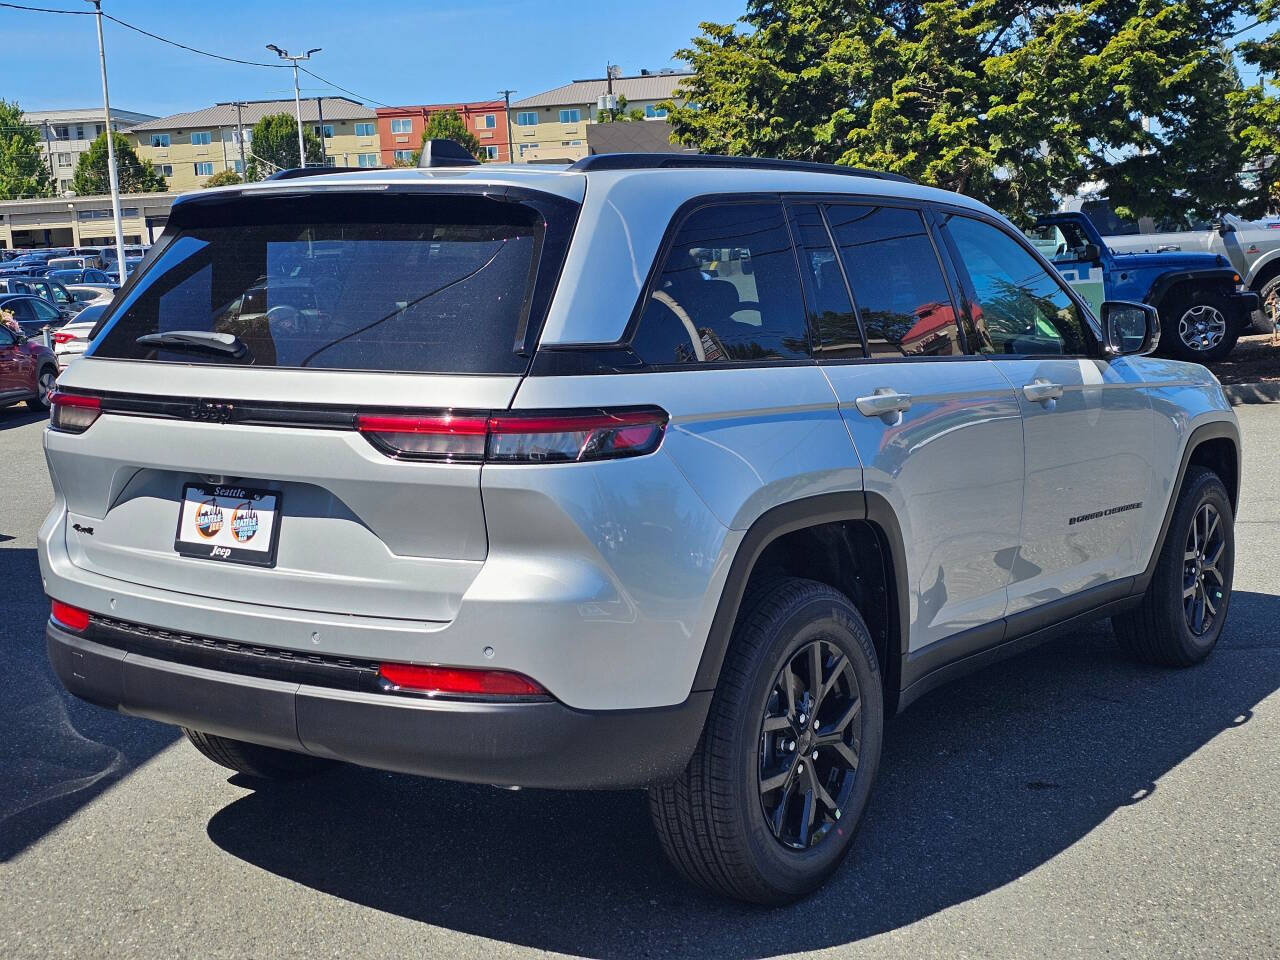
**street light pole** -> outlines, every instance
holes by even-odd
[[[298,73],[298,65],[299,61],[309,60],[311,54],[320,52],[322,48],[312,48],[303,54],[291,55],[281,48],[273,44],[267,44],[266,48],[277,53],[280,58],[291,61],[292,65],[295,89],[295,102],[300,159],[300,168],[306,168],[305,147],[301,114],[299,78]]]
[[[117,270],[119,283],[123,286],[127,278],[117,169],[114,148],[114,132],[112,128],[102,22],[101,0],[87,0],[95,9],[104,105],[104,112],[108,160],[108,168],[117,256]]]
[[[514,164],[515,160],[513,152],[512,135],[512,125],[510,113],[510,95],[517,91],[509,89],[505,89],[498,91],[504,98],[506,123],[508,137],[508,162]]]

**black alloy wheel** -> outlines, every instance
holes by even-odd
[[[1219,609],[1223,604],[1226,585],[1223,572],[1218,568],[1226,550],[1226,527],[1219,512],[1212,502],[1205,502],[1198,508],[1188,533],[1184,553],[1183,603],[1187,626],[1195,636],[1203,636],[1213,628]]]
[[[777,841],[799,851],[821,843],[844,814],[859,763],[861,702],[857,678],[849,658],[828,640],[811,641],[792,656],[775,678],[761,727],[759,778],[760,799],[767,823]]]

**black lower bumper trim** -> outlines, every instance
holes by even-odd
[[[603,789],[640,787],[674,778],[682,771],[695,747],[711,702],[711,691],[694,693],[681,704],[661,708],[609,711],[578,711],[556,701],[492,702],[412,698],[231,673],[115,648],[69,632],[50,622],[45,631],[51,665],[69,691],[86,700],[116,710],[229,737],[382,769],[462,781],[563,789]]]

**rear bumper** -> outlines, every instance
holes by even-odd
[[[552,700],[529,702],[462,701],[369,692],[281,679],[278,668],[270,677],[226,670],[140,653],[94,635],[73,634],[51,621],[46,628],[48,655],[55,671],[70,693],[104,707],[241,740],[387,770],[461,781],[565,789],[631,788],[668,780],[679,774],[696,746],[710,702],[711,692],[694,693],[682,704],[660,708],[610,711],[579,711]]]

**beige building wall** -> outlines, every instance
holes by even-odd
[[[192,128],[130,132],[126,134],[141,158],[151,161],[166,180],[171,191],[182,192],[201,188],[210,177],[227,169],[242,172],[240,146],[236,127]],[[326,120],[324,127],[331,128],[333,136],[324,139],[326,157],[332,166],[379,166],[380,144],[375,119],[372,115],[368,120]],[[245,158],[251,155],[251,125],[245,124]],[[317,133],[319,124],[308,122],[304,126]],[[358,123],[363,135],[356,135]]]
[[[516,162],[563,160],[575,161],[588,155],[586,125],[595,122],[598,107],[595,101],[535,108],[511,106],[513,148]],[[628,100],[627,111],[652,107],[656,111],[663,100]],[[578,111],[578,120],[561,120],[562,111]],[[528,113],[536,116],[536,124],[518,122]]]
[[[0,248],[14,249],[51,247],[102,246],[115,244],[110,196],[93,196],[34,200],[0,201]],[[122,224],[125,243],[150,244],[160,235],[175,197],[173,193],[121,195]]]

